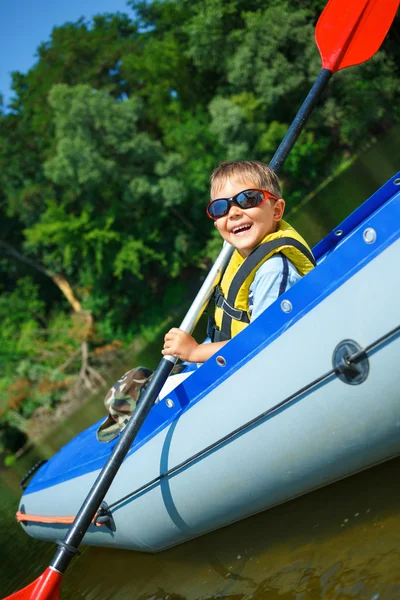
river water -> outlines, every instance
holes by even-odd
[[[397,458],[285,504],[162,553],[153,555],[128,551],[81,547],[81,556],[74,560],[63,578],[61,596],[62,600],[217,600],[306,600],[323,599],[400,600],[400,462]],[[32,540],[13,519],[20,495],[19,480],[37,460],[48,458],[74,435],[105,415],[100,396],[90,400],[37,447],[18,460],[14,468],[5,470],[0,474],[0,596],[11,594],[39,576],[51,561],[56,548],[54,544]],[[291,220],[312,243],[338,223],[346,214],[394,173],[399,162],[398,132],[392,133],[385,161],[381,147],[373,148],[354,164],[350,179],[326,186],[316,201],[311,198]],[[379,170],[374,169],[378,160],[381,165]]]
[[[265,512],[162,553],[153,555],[120,550],[81,547],[82,555],[74,560],[63,578],[61,598],[73,600],[109,600],[113,599],[168,600],[222,599],[227,600],[301,600],[322,599],[397,600],[400,596],[400,457]],[[20,492],[18,487],[19,477],[15,471],[7,471],[1,478],[1,513],[2,517],[0,577],[2,594],[11,593],[38,577],[50,562],[56,545],[29,538],[13,520]]]

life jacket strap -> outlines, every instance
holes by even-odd
[[[227,341],[232,338],[228,336],[217,327],[215,320],[213,316],[209,316],[207,326],[207,336],[210,338],[211,342]]]
[[[224,297],[220,286],[216,286],[214,293],[214,299],[215,305],[222,309],[230,318],[249,324],[250,320],[246,311],[239,309],[234,308]]]
[[[314,267],[316,261],[309,249],[300,241],[289,236],[285,236],[261,244],[253,250],[251,254],[245,259],[236,273],[230,285],[226,300],[225,300],[229,306],[235,305],[237,296],[241,287],[246,279],[255,268],[262,263],[264,258],[269,254],[282,248],[282,250],[286,247],[294,247],[304,255]],[[221,330],[227,336],[227,340],[231,338],[231,329],[232,321],[235,317],[223,308],[223,312]],[[251,322],[248,319],[247,323]]]

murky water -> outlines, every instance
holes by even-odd
[[[400,457],[352,477],[183,545],[156,555],[109,549],[81,547],[81,556],[73,561],[63,578],[61,598],[65,600],[163,600],[205,599],[244,600],[306,600],[321,599],[400,600]],[[13,470],[2,471],[0,478],[0,596],[10,594],[38,577],[50,562],[56,549],[55,545],[30,539],[15,522],[14,516],[20,495],[19,479],[37,460],[49,457],[74,435],[104,415],[101,398],[93,398],[38,447],[20,460]],[[311,200],[290,220],[314,243],[395,172],[400,152],[395,134],[384,161],[382,149],[373,148],[354,165],[351,178],[339,189],[334,181],[317,198]],[[373,168],[378,159],[382,166],[377,170]]]
[[[152,555],[127,551],[81,547],[82,555],[74,561],[63,578],[62,598],[73,600],[139,599],[144,600],[218,599],[231,600],[291,599],[296,600],[324,599],[397,600],[400,596],[400,462],[399,458],[218,531],[159,554]],[[19,495],[18,477],[9,471],[1,480],[1,510],[2,518],[0,576],[2,593],[10,593],[36,578],[47,566],[55,551],[55,545],[30,539],[12,519]]]

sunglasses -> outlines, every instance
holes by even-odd
[[[242,209],[247,209],[256,207],[264,203],[269,199],[278,200],[278,198],[266,190],[256,189],[247,189],[230,198],[215,199],[208,204],[206,211],[208,215],[211,219],[216,220],[228,214],[229,211],[232,204],[235,204]]]

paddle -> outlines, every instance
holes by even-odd
[[[322,59],[322,69],[300,109],[273,157],[269,165],[277,174],[303,128],[328,81],[334,73],[342,69],[359,64],[368,60],[375,54],[381,45],[389,29],[396,14],[399,4],[399,0],[329,0],[317,23],[315,33],[316,43]]]
[[[333,73],[343,68],[366,61],[377,51],[383,40],[395,15],[398,5],[398,0],[330,0],[319,19],[316,30],[316,40],[321,55],[323,68],[287,133],[270,163],[271,168],[278,172],[293,146],[324,87]],[[51,564],[35,582],[7,598],[15,600],[57,600],[59,596],[61,579],[82,540],[139,430],[171,371],[175,362],[174,357],[164,357],[157,368],[140,402],[106,464],[99,474],[63,542],[58,542],[59,547]],[[233,251],[229,245],[225,245],[217,259],[182,324],[181,329],[191,332],[205,307]]]

